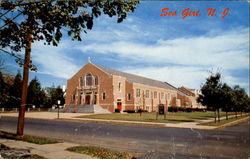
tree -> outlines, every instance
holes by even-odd
[[[236,86],[235,85],[233,89],[234,95],[234,99],[235,103],[234,108],[236,118],[237,116],[237,112],[241,112],[242,115],[242,112],[247,110],[249,97],[248,96],[244,89],[237,85]]]
[[[8,88],[8,87],[4,79],[4,77],[1,71],[0,72],[0,107],[5,107],[3,106],[7,103],[8,91],[5,90]]]
[[[22,91],[21,93],[22,89],[21,91],[22,86],[21,88],[22,84],[22,78],[20,72],[18,72],[15,77],[14,80],[13,85],[10,86],[9,92],[9,96],[8,105],[10,105],[12,107],[16,108],[20,106],[21,102],[21,95]]]
[[[51,98],[51,104],[53,105],[57,105],[57,101],[60,100],[62,106],[63,105],[65,104],[64,94],[62,89],[59,85],[57,88],[52,88],[50,93],[51,95],[50,94]]]
[[[12,50],[11,55],[16,56],[14,52],[19,52],[23,49],[25,49],[25,56],[24,61],[19,61],[23,66],[23,80],[21,104],[18,121],[17,132],[19,136],[23,135],[25,107],[26,103],[29,68],[33,68],[31,62],[30,57],[33,41],[45,40],[44,44],[57,46],[61,39],[63,34],[62,29],[64,29],[72,39],[81,41],[81,32],[87,33],[86,29],[92,29],[93,25],[93,19],[98,17],[102,14],[105,14],[111,17],[116,16],[118,17],[117,22],[122,22],[126,17],[129,12],[133,12],[138,1],[139,0],[107,0],[99,1],[95,0],[91,1],[75,0],[63,0],[65,1],[48,0],[44,1],[40,0],[36,1],[24,0],[18,1],[4,1],[0,3],[1,13],[0,17],[4,24],[0,28],[0,45],[4,48],[9,48]]]
[[[29,105],[34,105],[38,108],[39,108],[44,104],[45,98],[45,94],[41,87],[41,85],[37,78],[35,77],[34,79],[30,81],[30,83],[28,87],[28,91],[27,102]]]
[[[5,73],[0,71],[0,107],[8,108],[9,107],[8,103],[10,96],[10,91],[9,93],[10,88],[13,84],[14,79],[12,75],[8,74]]]
[[[226,111],[226,118],[228,121],[228,112],[232,110],[234,105],[235,105],[234,94],[234,93],[231,87],[229,86],[225,83],[222,85],[221,92],[221,99],[220,103],[222,108]]]
[[[215,123],[218,115],[218,121],[220,121],[220,111],[219,111],[221,107],[220,108],[220,104],[221,98],[220,100],[221,90],[221,81],[220,83],[221,74],[219,73],[215,73],[217,74],[212,74],[211,76],[206,79],[206,83],[202,86],[201,91],[201,93],[198,98],[197,101],[202,104],[213,109],[215,113]],[[216,112],[217,110],[217,114],[216,116]]]

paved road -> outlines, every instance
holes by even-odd
[[[204,158],[208,159],[212,158],[225,159],[237,158],[242,159],[250,159],[249,146],[249,121],[235,126],[217,130],[198,130],[190,129],[168,128],[158,128],[148,127],[102,124],[98,123],[78,122],[48,120],[32,119],[26,119],[25,134],[36,135],[55,138],[84,145],[86,144],[91,145],[102,146],[118,150],[132,153],[143,158],[155,159],[157,158],[168,159],[166,158],[183,159]],[[15,132],[16,128],[17,118],[5,117],[0,118],[0,129],[8,131]]]

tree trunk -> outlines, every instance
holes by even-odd
[[[214,114],[215,124],[216,122],[216,110],[215,108]]]
[[[226,111],[226,120],[228,120],[228,111]]]
[[[220,122],[220,111],[221,110],[217,109],[218,115],[218,122]]]
[[[237,110],[235,113],[235,117],[237,118]]]
[[[25,51],[25,59],[23,67],[23,78],[22,89],[21,106],[19,112],[17,128],[17,135],[19,136],[23,136],[24,124],[25,113],[25,109],[27,97],[27,89],[28,83],[29,71],[30,59],[31,49],[32,39],[32,35],[31,33],[27,33],[27,39]]]

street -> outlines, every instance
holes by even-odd
[[[62,121],[38,119],[26,119],[25,128],[25,134],[61,139],[66,141],[84,145],[92,145],[105,147],[121,151],[125,151],[140,157],[141,158],[160,158],[164,159],[169,158],[179,159],[186,158],[203,158],[210,159],[208,158],[229,159],[233,158],[246,159],[249,157],[249,121],[244,122],[234,126],[221,129],[213,130],[179,129],[181,128],[161,128],[137,126],[119,125],[103,124],[99,123],[87,122]],[[0,130],[16,133],[17,118],[11,117],[2,117],[0,120]]]

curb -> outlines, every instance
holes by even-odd
[[[237,125],[237,124],[242,122],[248,119],[249,121],[250,119],[249,115],[248,117],[247,115],[245,118],[234,121],[224,124],[220,126],[217,126],[216,130],[217,129],[218,129],[230,126]]]
[[[193,126],[187,127],[189,126],[182,126],[166,125],[169,123],[156,123],[132,121],[120,120],[103,120],[87,118],[66,118],[62,118],[56,119],[58,118],[50,119],[30,117],[26,117],[24,118],[31,119],[50,120],[60,121],[64,121],[79,122],[100,123],[116,125],[120,125],[137,126],[147,127],[166,128],[172,128],[187,129],[191,129],[208,130],[212,130],[230,126],[235,125],[247,119],[249,119],[249,114],[248,117],[227,123],[220,126],[216,126],[198,127],[200,126],[196,124],[193,128]],[[3,116],[8,117],[16,118],[17,117],[5,115]]]

